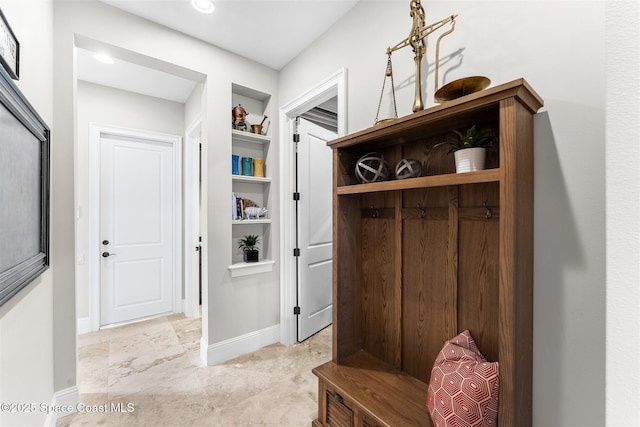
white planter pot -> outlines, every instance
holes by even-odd
[[[477,147],[475,148],[468,148],[460,150],[454,152],[456,169],[456,173],[460,173],[484,170],[485,166],[486,149],[481,147]]]

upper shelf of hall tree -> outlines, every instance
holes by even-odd
[[[407,141],[418,139],[425,134],[443,133],[466,125],[471,121],[475,121],[479,118],[489,118],[494,117],[497,121],[501,101],[512,98],[527,108],[530,112],[535,113],[543,106],[543,100],[523,78],[516,80],[461,97],[391,121],[378,124],[364,130],[333,140],[327,144],[332,148],[345,148],[365,142],[374,144],[389,145],[401,144]]]

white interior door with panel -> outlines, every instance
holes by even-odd
[[[166,141],[136,138],[122,135],[102,135],[100,139],[101,152],[100,191],[100,260],[100,325],[105,326],[169,313],[175,310],[176,252],[179,247],[179,238],[176,234],[177,211],[176,206],[176,192],[179,186],[175,171],[176,146]]]
[[[302,341],[332,323],[332,151],[325,143],[336,138],[337,134],[303,119],[299,119],[298,133],[300,136],[298,144],[297,165],[297,178],[299,195],[297,224],[300,253],[298,260],[298,299],[299,305],[297,341]]]

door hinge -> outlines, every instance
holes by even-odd
[[[293,142],[295,143],[299,143],[300,141],[300,134],[296,133],[294,134],[293,135]]]
[[[300,256],[300,248],[294,248],[293,253],[294,257],[296,257]]]
[[[295,201],[299,201],[300,199],[300,193],[298,192],[294,192],[293,195],[293,200]]]
[[[293,312],[294,310],[294,315],[299,315],[301,314],[301,310],[299,306],[295,306]]]

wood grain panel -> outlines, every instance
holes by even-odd
[[[325,425],[327,424],[326,411],[327,404],[326,395],[326,382],[319,380],[318,383],[318,417],[313,423],[314,427]]]
[[[447,316],[446,310],[448,295],[446,287],[447,259],[446,245],[448,234],[448,225],[446,221],[428,221],[409,220],[404,222],[404,233],[410,234],[412,239],[404,239],[403,250],[404,255],[403,271],[403,370],[422,381],[428,381],[430,371],[436,356],[447,336],[446,330]],[[431,260],[428,265],[421,261],[425,259]]]
[[[515,181],[516,176],[515,168],[508,168],[501,172],[500,204],[501,208],[501,242],[500,255],[501,259],[500,274],[500,321],[500,352],[499,356],[500,364],[500,382],[499,399],[501,408],[500,417],[501,425],[516,425],[517,411],[515,394],[517,373],[516,374],[515,329],[515,297],[513,283],[515,279],[515,246],[513,241],[516,230],[516,205],[515,201],[517,188]],[[514,99],[508,99],[501,103],[501,157],[504,163],[516,165],[516,133],[512,130],[517,126],[516,103]]]
[[[439,187],[490,182],[495,182],[499,181],[501,173],[499,169],[488,169],[486,170],[458,174],[454,173],[434,176],[425,176],[416,178],[352,185],[346,185],[337,188],[337,193],[341,195],[346,194],[356,194],[389,191],[415,189],[419,189],[427,187]]]
[[[362,268],[361,253],[360,249],[361,241],[360,213],[361,201],[359,197],[347,196],[334,196],[333,225],[333,241],[341,243],[333,245],[333,336],[333,342],[332,351],[334,360],[338,361],[361,349],[361,339],[362,331],[359,320],[361,316],[360,297],[361,290],[359,286]]]
[[[485,206],[485,202],[488,208],[498,208],[499,212],[500,200],[500,188],[498,183],[478,183],[459,187],[460,207],[461,211],[478,209],[482,211],[484,218]]]
[[[459,222],[459,235],[458,308],[458,326],[460,330],[469,329],[481,352],[490,361],[498,361],[498,329],[499,279],[498,275],[499,231],[499,222],[487,220],[468,221]]]
[[[338,362],[359,350],[361,343],[362,330],[358,321],[361,311],[360,302],[360,273],[362,269],[361,257],[359,249],[361,240],[359,212],[361,208],[361,198],[353,196],[338,196],[337,188],[350,182],[349,173],[346,165],[350,164],[351,160],[348,154],[333,150],[333,190],[332,194],[333,210],[333,243],[332,300],[333,307],[332,314],[333,325],[332,344],[332,359]]]
[[[358,158],[356,154],[345,151],[333,151],[334,161],[334,165],[333,169],[335,178],[334,182],[337,187],[342,186],[356,184],[358,183],[355,176],[355,165]]]
[[[388,363],[393,364],[395,360],[395,346],[397,333],[394,329],[396,312],[396,304],[394,300],[395,266],[395,253],[396,231],[394,219],[378,219],[364,218],[362,222],[362,243],[361,247],[362,265],[361,293],[362,309],[362,328],[367,332],[362,341],[362,348]]]
[[[443,343],[447,338],[447,319],[456,313],[447,313],[452,307],[447,286],[449,227],[448,226],[448,194],[445,188],[405,191],[403,203],[405,211],[412,208],[406,207],[420,205],[428,212],[438,211],[438,215],[427,215],[423,218],[415,215],[406,216],[403,222],[403,259],[402,270],[403,290],[402,369],[406,372],[422,381],[428,381],[432,365]]]
[[[524,426],[531,425],[532,409],[530,404],[532,397],[533,347],[533,286],[534,222],[533,218],[534,208],[534,164],[533,141],[533,117],[525,103],[516,103],[517,125],[515,129],[517,144],[516,167],[514,172],[516,176],[516,228],[514,237],[515,255],[515,277],[513,282],[515,298],[514,307],[516,313],[514,318],[517,348],[519,355],[516,365],[516,374],[518,389],[515,394],[516,404],[520,408],[516,422],[520,422]]]
[[[501,209],[500,232],[500,335],[500,398],[501,404],[500,425],[521,425],[526,427],[531,425],[532,366],[533,332],[533,273],[532,269],[533,245],[533,118],[526,107],[513,99],[506,99],[501,102],[501,120],[500,124],[501,148],[500,155],[503,162],[513,166],[501,171],[500,203]]]
[[[326,422],[328,426],[335,427],[353,427],[354,416],[353,411],[342,402],[338,401],[341,397],[331,390],[327,390],[325,401],[326,401]]]
[[[416,159],[420,161],[423,167],[423,176],[455,173],[454,157],[446,155],[448,148],[444,146],[433,148],[437,143],[441,142],[447,138],[451,130],[446,130],[445,133],[423,135],[419,144],[403,144],[403,158]]]
[[[314,369],[313,373],[319,377],[321,381],[328,383],[328,389],[334,389],[348,402],[353,404],[354,411],[364,411],[367,419],[380,426],[395,427],[409,426],[414,427],[430,427],[431,425],[426,405],[427,384],[398,370],[363,351],[352,356],[339,365],[332,362],[328,362]]]
[[[499,199],[499,186],[495,184],[476,184],[459,188],[460,203],[458,251],[459,255],[458,290],[458,325],[460,331],[469,329],[484,356],[491,361],[498,361],[499,351],[499,244],[499,220],[500,216]],[[491,209],[491,216],[487,218],[487,209]]]
[[[447,202],[449,215],[448,220],[447,262],[446,279],[446,296],[444,309],[445,311],[445,330],[443,331],[449,339],[454,336],[459,332],[457,320],[457,315],[459,310],[458,303],[458,281],[459,255],[458,251],[459,233],[458,221],[459,221],[459,187],[447,187],[447,194],[448,198]]]
[[[402,304],[403,288],[403,276],[402,265],[404,257],[403,247],[402,243],[403,239],[403,233],[402,204],[403,196],[402,192],[394,192],[395,200],[395,235],[396,239],[394,243],[395,253],[395,257],[394,264],[395,268],[394,289],[394,310],[395,312],[393,328],[394,338],[394,356],[393,365],[397,370],[402,370],[402,326],[403,308]]]

